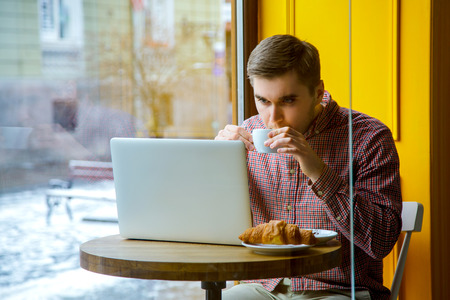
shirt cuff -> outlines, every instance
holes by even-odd
[[[341,179],[332,169],[325,165],[324,169],[321,175],[316,182],[313,183],[310,179],[308,182],[308,184],[313,192],[314,192],[316,196],[325,202],[333,196],[341,186]]]

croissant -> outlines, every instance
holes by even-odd
[[[293,224],[288,224],[284,221],[273,220],[268,223],[259,224],[255,227],[249,228],[242,233],[239,237],[239,239],[246,243],[257,244],[275,244],[279,245],[290,244],[302,244],[311,245],[316,244],[316,239],[311,230],[307,230],[299,229],[297,225]]]

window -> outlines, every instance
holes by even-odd
[[[44,43],[49,43],[54,42],[80,44],[83,42],[83,9],[81,0],[74,0],[70,1],[66,0],[39,0],[39,20],[41,41]]]
[[[113,187],[111,180],[96,180],[92,177],[70,180],[69,161],[76,160],[95,162],[110,162],[109,140],[113,137],[158,137],[211,139],[219,129],[231,121],[230,77],[231,71],[229,54],[231,19],[230,2],[223,0],[118,0],[108,1],[86,0],[4,0],[0,6],[0,36],[0,121],[0,229],[8,233],[1,238],[0,278],[0,297],[82,298],[86,293],[102,295],[109,289],[116,299],[123,298],[130,289],[137,295],[158,296],[157,284],[91,274],[79,268],[78,245],[91,238],[118,233],[115,217],[115,204],[83,199],[51,198],[51,214],[47,225],[46,191],[49,186],[99,192],[109,192]],[[204,295],[197,282],[192,284],[196,288],[182,287],[185,291]],[[69,218],[66,207],[73,213],[73,222]]]

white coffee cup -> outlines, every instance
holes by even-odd
[[[252,133],[253,141],[255,147],[257,151],[257,152],[264,153],[277,153],[277,148],[272,148],[264,146],[264,142],[268,139],[268,133],[272,131],[272,129],[254,129]]]

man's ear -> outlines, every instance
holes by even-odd
[[[323,80],[320,80],[320,81],[317,85],[315,89],[315,95],[316,101],[318,104],[321,103],[322,100],[324,95],[324,84]]]

